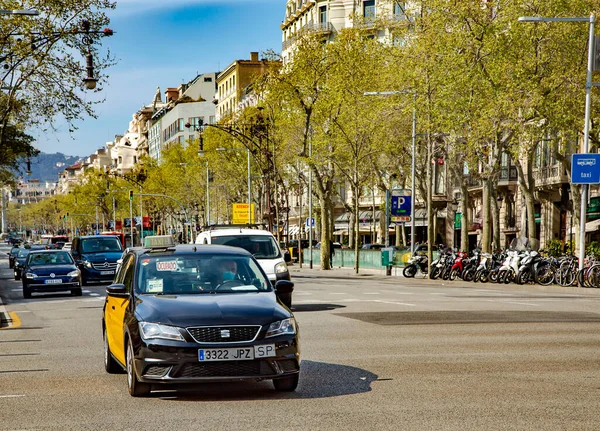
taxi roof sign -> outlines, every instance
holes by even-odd
[[[175,243],[173,237],[170,235],[159,235],[155,236],[148,236],[144,238],[144,246],[150,248],[159,248],[174,247]]]

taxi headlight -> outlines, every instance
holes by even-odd
[[[78,277],[79,275],[79,271],[77,270],[75,270],[70,272],[66,275],[69,277]]]
[[[162,325],[154,323],[143,322],[139,322],[139,326],[141,334],[144,339],[160,339],[180,341],[185,341],[179,330],[179,328],[170,326]]]
[[[281,262],[276,265],[275,266],[275,273],[277,274],[281,273],[288,272],[288,268],[285,262]]]
[[[25,275],[27,279],[33,279],[37,278],[37,274],[29,272],[28,271]]]
[[[84,262],[83,260],[83,265],[88,268],[92,268],[92,266],[91,262],[90,262],[86,260]]]
[[[277,336],[282,335],[296,335],[296,323],[294,318],[289,318],[280,321],[274,322],[270,325],[267,331],[265,338]]]

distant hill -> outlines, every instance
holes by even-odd
[[[41,182],[58,182],[58,173],[64,170],[64,169],[82,159],[82,157],[76,156],[71,156],[60,153],[54,153],[50,154],[44,153],[40,153],[39,155],[31,159],[31,175],[26,175],[26,166],[24,162],[21,167],[21,174],[24,180],[27,181],[33,179],[37,179]]]

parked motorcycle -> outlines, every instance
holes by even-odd
[[[535,250],[531,250],[526,252],[525,251],[525,255],[521,261],[516,282],[521,285],[526,283],[535,281],[535,275],[542,260],[541,256],[539,252]]]
[[[449,280],[455,280],[457,276],[462,278],[462,274],[465,267],[466,262],[467,258],[467,254],[461,251],[457,253],[449,275]]]
[[[413,278],[419,270],[424,274],[428,274],[428,266],[429,268],[428,262],[427,255],[423,254],[414,254],[408,261],[406,266],[404,267],[403,272],[404,277],[409,278]]]

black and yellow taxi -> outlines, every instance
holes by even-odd
[[[147,396],[154,385],[251,380],[272,380],[277,391],[294,391],[298,385],[300,369],[300,353],[298,327],[293,314],[280,300],[279,296],[292,293],[293,283],[287,280],[279,280],[273,286],[252,254],[241,248],[215,245],[173,245],[171,236],[146,237],[144,247],[130,248],[123,253],[113,284],[108,286],[102,321],[105,370],[111,374],[126,370],[129,393],[133,396]]]

